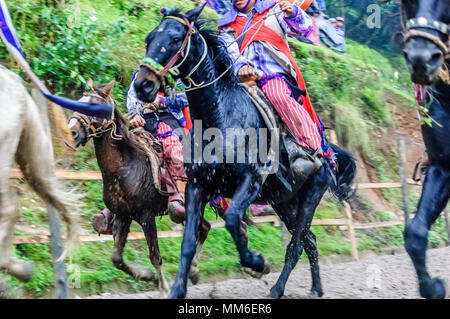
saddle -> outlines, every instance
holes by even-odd
[[[137,142],[137,145],[146,155],[151,167],[154,185],[160,194],[166,197],[172,196],[178,192],[175,184],[170,174],[167,169],[165,169],[160,160],[163,150],[163,146],[159,142],[152,134],[143,128],[136,128],[131,131],[134,135]],[[94,214],[93,217],[92,224],[94,229],[98,234],[111,235],[112,233],[112,227],[114,220],[114,214],[108,208],[104,208],[100,214]]]
[[[177,188],[174,181],[171,176],[168,170],[164,166],[161,160],[163,151],[163,147],[161,143],[157,140],[155,136],[145,129],[143,128],[137,128],[130,131],[133,133],[138,145],[141,149],[146,155],[149,162],[151,166],[153,179],[154,179],[154,185],[155,187],[161,195],[169,197],[177,193]]]
[[[297,147],[300,147],[297,138],[283,122],[280,117],[276,112],[274,108],[261,89],[258,88],[254,79],[248,79],[250,80],[240,84],[246,93],[252,100],[265,122],[265,123],[271,134],[271,140],[274,139],[282,142],[280,151],[289,155],[295,155]],[[275,155],[278,150],[272,149],[272,143],[269,151],[268,158],[262,170],[263,184],[269,175],[275,173],[277,178],[283,183],[287,190],[292,191],[292,182],[297,183],[299,180],[291,172],[290,168],[286,168],[279,160],[277,164],[282,169],[274,171],[275,165],[273,165],[275,160]],[[316,154],[309,154],[306,150],[303,152],[316,167],[321,167],[321,160],[317,159]]]

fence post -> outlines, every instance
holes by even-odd
[[[343,204],[344,206],[348,223],[348,229],[351,242],[352,252],[352,256],[355,261],[359,260],[359,256],[358,252],[356,239],[355,232],[353,225],[353,221],[351,209],[350,205],[349,205],[345,200]]]
[[[450,246],[450,224],[448,210],[446,207],[444,210],[444,214],[446,226],[447,236],[448,240],[447,238],[446,245],[449,246]]]
[[[400,161],[401,182],[402,186],[403,208],[405,217],[405,228],[410,222],[409,199],[408,190],[408,182],[406,166],[406,165],[405,142],[402,136],[398,136],[398,141],[400,160]]]
[[[51,251],[53,262],[54,273],[55,277],[55,283],[58,299],[68,299],[68,291],[66,270],[65,261],[63,260],[59,260],[63,253],[63,243],[61,233],[61,226],[60,219],[56,210],[53,206],[47,204],[48,217],[49,215],[50,233],[51,234],[50,241]]]
[[[57,291],[57,295],[59,299],[68,299],[67,275],[64,260],[59,260],[63,252],[63,242],[61,234],[61,226],[58,214],[54,207],[47,204],[47,208],[49,220],[51,237],[50,242],[52,257],[54,266],[55,284]],[[32,95],[34,100],[40,109],[42,120],[46,128],[49,138],[51,137],[48,116],[47,100],[45,98],[35,86],[32,90]]]

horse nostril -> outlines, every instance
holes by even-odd
[[[435,65],[439,63],[440,63],[441,59],[442,57],[443,59],[443,53],[440,51],[438,51],[433,54],[432,55],[430,61],[429,61],[431,65]]]

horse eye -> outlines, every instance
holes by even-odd
[[[181,38],[177,37],[172,39],[174,40],[172,41],[176,42],[180,42],[181,40]]]

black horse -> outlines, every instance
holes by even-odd
[[[418,277],[421,296],[425,298],[444,298],[446,294],[444,282],[438,278],[431,278],[426,268],[426,253],[429,229],[438,217],[447,204],[450,194],[450,85],[448,69],[450,62],[449,50],[447,45],[450,33],[450,0],[403,0],[400,4],[406,27],[404,55],[411,74],[412,81],[418,84],[430,86],[425,101],[428,112],[435,122],[430,126],[426,124],[422,125],[422,132],[430,165],[427,171],[416,215],[410,224],[405,228],[405,247],[414,264]]]
[[[250,98],[244,91],[237,78],[230,69],[232,62],[223,43],[218,39],[216,33],[210,30],[201,30],[201,23],[196,22],[204,7],[198,7],[185,14],[175,9],[146,37],[147,49],[146,57],[163,65],[173,65],[173,57],[178,57],[176,62],[179,73],[174,78],[181,78],[186,85],[191,84],[195,89],[187,92],[191,116],[194,121],[190,143],[195,156],[195,147],[205,152],[210,145],[201,137],[210,129],[216,128],[219,134],[208,137],[221,146],[225,157],[223,161],[216,151],[212,156],[213,160],[185,158],[186,171],[189,179],[186,191],[186,208],[187,220],[182,244],[180,266],[170,294],[171,298],[185,298],[188,271],[195,252],[198,231],[205,205],[211,197],[218,195],[233,198],[225,215],[226,227],[235,241],[242,266],[247,267],[258,273],[263,274],[270,272],[270,265],[267,259],[249,250],[246,238],[240,229],[240,223],[246,209],[253,202],[271,204],[293,236],[287,248],[284,268],[277,282],[270,291],[271,297],[278,298],[282,296],[289,276],[304,249],[309,258],[312,274],[312,293],[323,295],[319,274],[318,253],[315,236],[310,229],[315,210],[325,192],[330,187],[340,200],[345,200],[350,195],[356,167],[353,157],[346,151],[332,144],[333,149],[337,154],[339,168],[335,185],[330,171],[324,165],[302,185],[296,185],[294,180],[288,178],[288,169],[284,168],[285,181],[289,180],[292,188],[281,181],[277,174],[270,174],[263,185],[262,168],[261,163],[250,161],[251,152],[246,149],[244,162],[235,161],[235,155],[240,149],[236,142],[227,144],[225,137],[228,133],[227,128],[248,130],[253,128],[260,129],[267,128],[265,122]],[[134,84],[139,98],[144,101],[153,101],[165,80],[151,69],[142,66]],[[288,167],[288,160],[285,153],[280,159],[280,168]],[[189,50],[183,49],[190,36]],[[252,144],[261,146],[262,137],[258,136],[259,143]],[[188,25],[194,25],[192,34]],[[202,82],[204,87],[198,87]]]

